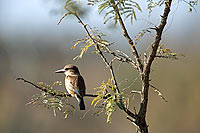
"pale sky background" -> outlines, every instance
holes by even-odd
[[[0,7],[0,33],[2,38],[10,41],[13,39],[19,39],[19,36],[26,38],[31,38],[35,37],[37,38],[44,37],[50,35],[55,36],[58,40],[62,38],[62,34],[65,32],[73,34],[77,34],[76,31],[81,30],[79,26],[76,21],[70,19],[63,21],[58,27],[57,23],[63,14],[52,15],[51,10],[62,8],[64,6],[64,2],[56,2],[53,0],[9,0],[1,0]],[[170,15],[166,29],[168,29],[168,33],[177,35],[178,33],[181,38],[185,32],[192,33],[191,31],[199,33],[199,27],[200,19],[199,10],[200,12],[199,4],[196,8],[196,12],[188,13],[188,5],[185,3],[180,3],[174,2],[172,11]],[[130,25],[130,21],[126,21],[127,27],[131,27],[129,31],[131,33],[132,31],[135,36],[138,31],[144,28],[148,28],[149,24],[141,19],[149,21],[155,24],[158,24],[160,18],[159,16],[163,10],[162,8],[158,8],[154,10],[151,17],[147,17],[148,15],[147,10],[145,10],[145,6],[141,6],[143,10],[143,13],[137,12],[138,20],[136,24]],[[96,15],[96,10],[90,10],[91,15],[90,15],[89,19],[85,20],[84,21],[94,27],[94,26],[99,28],[101,32],[105,32],[115,37],[120,34],[113,34],[112,30],[106,32],[106,26],[102,23],[103,18]],[[142,2],[141,5],[145,5]],[[14,44],[11,41],[10,44]]]

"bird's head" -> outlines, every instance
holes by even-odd
[[[55,71],[55,73],[63,73],[67,76],[73,76],[74,75],[75,76],[80,74],[78,69],[79,68],[74,65],[70,64],[69,65],[65,65],[64,68],[59,70]]]

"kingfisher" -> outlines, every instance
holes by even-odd
[[[65,75],[65,86],[67,91],[71,96],[76,98],[77,100],[79,105],[79,109],[81,110],[85,110],[85,106],[83,96],[84,98],[85,94],[86,88],[84,80],[79,71],[78,67],[72,64],[68,64],[70,65],[65,65],[64,68],[59,70],[55,71],[55,73],[64,73]]]

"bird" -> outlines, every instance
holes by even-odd
[[[83,97],[85,96],[86,88],[85,84],[84,79],[81,75],[79,71],[78,67],[72,64],[67,64],[69,65],[65,65],[64,68],[59,70],[55,71],[55,73],[64,73],[65,75],[65,87],[67,91],[71,96],[76,98],[78,102],[79,106],[80,111],[81,110],[85,110],[85,106]]]

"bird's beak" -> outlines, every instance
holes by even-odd
[[[65,69],[62,69],[55,71],[55,73],[64,73],[65,71]]]

